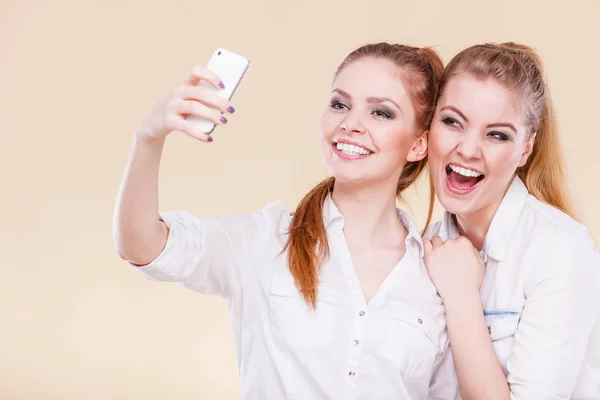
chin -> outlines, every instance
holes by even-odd
[[[458,215],[466,215],[474,211],[475,207],[476,199],[473,192],[469,195],[463,195],[463,196],[452,193],[446,188],[444,183],[441,185],[437,184],[435,188],[438,201],[447,213]]]
[[[333,169],[329,169],[330,173],[337,181],[356,182],[358,183],[368,181],[370,180],[369,177],[364,174],[364,172],[356,171],[340,170],[340,168]]]
[[[335,159],[335,155],[327,154],[325,161],[325,165],[330,175],[338,180],[353,181],[363,181],[369,178],[370,175],[364,165],[360,165],[344,162],[343,160]]]
[[[448,196],[438,195],[438,199],[444,210],[451,214],[459,215],[463,215],[468,214],[472,211],[471,203],[461,199],[452,198]]]

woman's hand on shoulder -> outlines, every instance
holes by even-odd
[[[473,292],[479,293],[485,272],[485,264],[477,251],[472,244],[467,238],[462,236],[457,239],[451,239],[443,242],[441,238],[437,235],[428,240],[424,239],[424,249],[425,256],[424,261],[428,272],[438,292],[444,301]]]

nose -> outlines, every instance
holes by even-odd
[[[465,132],[460,138],[459,142],[457,146],[457,151],[463,158],[468,159],[479,158],[481,154],[480,144],[478,135]]]
[[[365,129],[359,117],[349,112],[346,117],[342,121],[340,125],[340,129],[345,133],[351,135],[360,135],[365,133]]]

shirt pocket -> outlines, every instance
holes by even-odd
[[[485,319],[492,342],[499,341],[513,337],[517,331],[520,315],[518,311],[508,310],[484,310]]]
[[[440,350],[440,332],[434,321],[423,313],[403,303],[393,303],[391,307],[389,326],[383,351],[387,358],[400,368],[400,374],[417,378],[432,373],[436,357]]]
[[[326,345],[332,341],[335,328],[336,312],[339,299],[339,292],[325,287],[319,287],[316,309],[307,303],[298,290],[292,277],[276,277],[272,283],[270,291],[271,332],[273,336],[294,347],[312,347]]]
[[[485,310],[484,314],[486,323],[488,327],[488,331],[498,360],[503,369],[505,374],[507,374],[507,363],[513,351],[514,341],[514,337],[519,325],[520,312],[512,310]]]

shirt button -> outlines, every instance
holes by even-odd
[[[353,345],[357,346],[359,343],[359,341],[358,340],[354,340],[353,343]]]
[[[356,375],[354,371],[350,371],[349,374],[350,377],[355,377],[355,375]]]
[[[422,324],[423,322],[423,320],[419,318],[418,321],[417,319],[418,324]]]
[[[488,328],[488,333],[491,334],[491,326],[488,326],[487,330]]]
[[[361,317],[365,315],[365,312],[361,310],[359,313],[359,317],[360,315]]]

